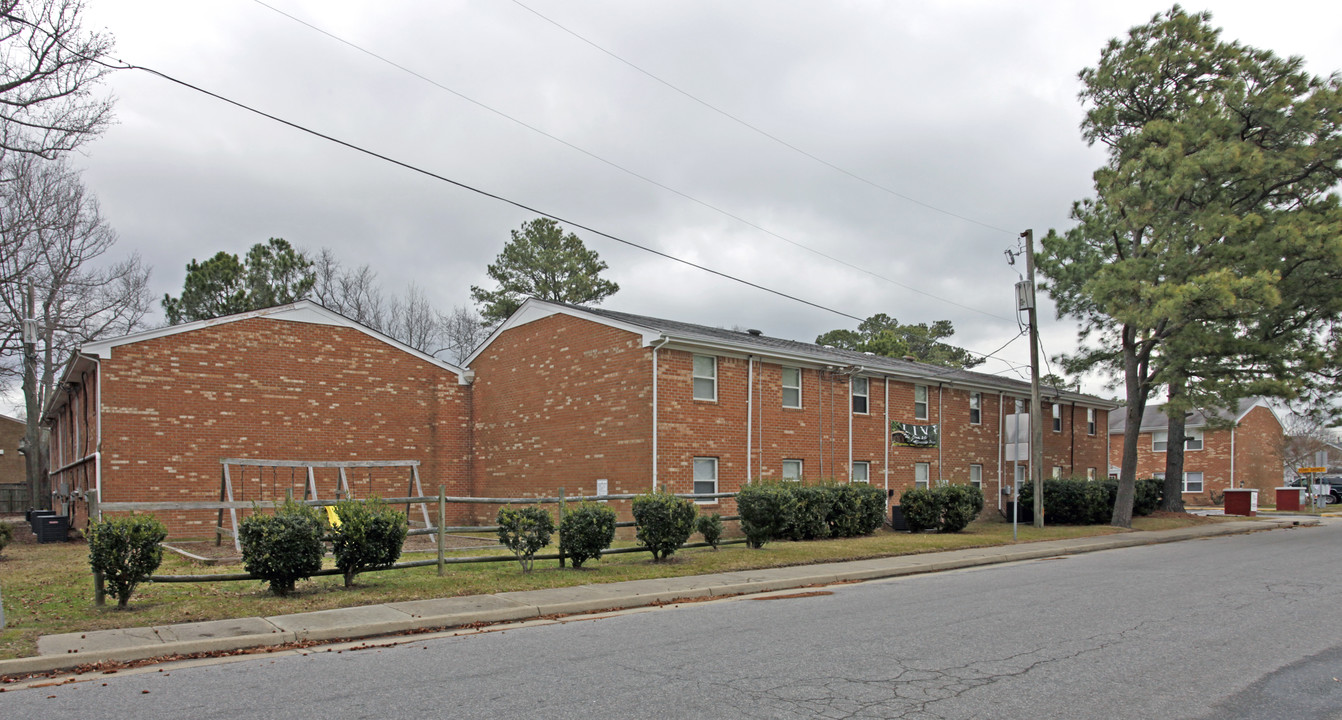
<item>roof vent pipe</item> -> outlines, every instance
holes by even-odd
[[[762,331],[758,329],[748,329],[747,331],[749,335],[756,336],[762,336]]]
[[[912,355],[904,355],[902,359],[906,361],[913,362],[917,362],[917,358]]]

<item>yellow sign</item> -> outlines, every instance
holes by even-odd
[[[1318,473],[1322,473],[1327,472],[1327,467],[1305,467],[1303,468],[1298,468],[1296,473],[1305,474]]]

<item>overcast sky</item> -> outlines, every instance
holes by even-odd
[[[115,35],[115,58],[154,69],[342,140],[645,246],[859,317],[884,311],[904,322],[954,321],[957,345],[989,353],[1017,334],[1012,287],[1023,264],[1009,268],[1003,254],[1023,229],[1065,228],[1071,203],[1087,195],[1103,153],[1080,140],[1077,71],[1096,62],[1103,43],[1169,7],[1156,2],[628,2],[492,1],[354,2],[274,0],[88,0],[86,25]],[[470,303],[469,286],[489,284],[485,270],[515,229],[535,214],[332,144],[145,73],[125,71],[111,77],[118,123],[75,160],[120,236],[119,251],[140,253],[152,266],[155,295],[180,293],[185,263],[280,236],[310,251],[329,246],[347,265],[370,264],[390,292],[415,282],[443,310]],[[603,304],[607,308],[809,341],[828,329],[857,326],[854,320],[737,284],[580,230],[622,289]],[[1342,3],[1286,1],[1188,3],[1187,10],[1210,9],[1225,37],[1307,60],[1309,71],[1326,75],[1342,68]],[[1076,326],[1042,312],[1043,350],[1054,356],[1074,346]],[[1018,339],[1000,355],[1017,366],[1028,362],[1028,344]],[[981,371],[1012,374],[1003,362],[989,362]]]

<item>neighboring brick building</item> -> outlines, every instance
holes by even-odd
[[[27,506],[25,456],[19,452],[26,430],[25,422],[0,414],[0,512],[20,512]]]
[[[148,331],[84,346],[66,374],[65,388],[46,413],[53,430],[51,449],[52,487],[64,502],[81,492],[99,488],[102,501],[218,501],[223,457],[321,461],[418,460],[426,492],[444,482],[450,494],[469,494],[469,387],[463,384],[463,370],[413,350],[310,302]],[[281,499],[289,487],[301,498],[305,479],[291,468],[232,469],[236,500]],[[359,495],[404,496],[410,475],[403,469],[361,472],[350,480]],[[213,511],[155,513],[168,522],[173,536],[210,536],[217,518]],[[337,476],[329,472],[317,478],[322,497],[333,497]]]
[[[627,493],[667,487],[676,492],[733,492],[753,478],[808,478],[871,482],[896,494],[916,485],[940,482],[977,483],[991,507],[1001,507],[1001,488],[1011,484],[1016,444],[1003,442],[1030,392],[1026,383],[989,375],[739,332],[530,299],[491,335],[462,368],[437,361],[310,302],[160,329],[87,345],[74,360],[46,417],[52,428],[53,485],[67,501],[97,487],[104,502],[218,501],[222,458],[319,461],[418,460],[426,493],[446,483],[449,495],[504,497]],[[1097,477],[1105,468],[1109,401],[1077,393],[1048,390],[1045,403],[1045,473]],[[283,470],[234,469],[235,499],[273,499],[289,486],[302,493],[303,479]],[[161,512],[175,536],[210,536],[217,518],[214,511]],[[405,480],[381,479],[379,495],[403,495]],[[333,497],[335,476],[317,477],[321,497]],[[493,509],[476,505],[458,513],[484,519]]]
[[[512,495],[595,492],[603,479],[610,493],[631,493],[667,486],[676,492],[733,492],[753,478],[804,477],[871,482],[896,493],[927,482],[975,482],[983,488],[989,507],[999,507],[1003,483],[1010,484],[1013,464],[1002,439],[1019,398],[1029,398],[1029,384],[994,376],[765,336],[531,299],[493,333],[466,363],[474,371],[475,483],[477,490]],[[1078,393],[1050,391],[1045,413],[1045,473],[1102,477],[1106,466],[1108,401]],[[905,444],[891,444],[894,430],[902,431]]]
[[[1281,457],[1283,431],[1281,422],[1265,399],[1252,398],[1241,401],[1234,410],[1195,411],[1186,420],[1186,434],[1189,438],[1184,447],[1184,502],[1206,503],[1216,501],[1227,488],[1258,488],[1260,503],[1274,503],[1274,489],[1282,484],[1283,468]],[[1147,406],[1139,427],[1137,477],[1164,477],[1168,420],[1161,405]],[[1125,417],[1121,411],[1110,414],[1109,431],[1111,435],[1110,464],[1116,467],[1121,462]]]

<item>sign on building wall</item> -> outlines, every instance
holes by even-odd
[[[939,426],[896,422],[891,421],[891,446],[899,446],[929,448],[936,448],[939,443]]]

